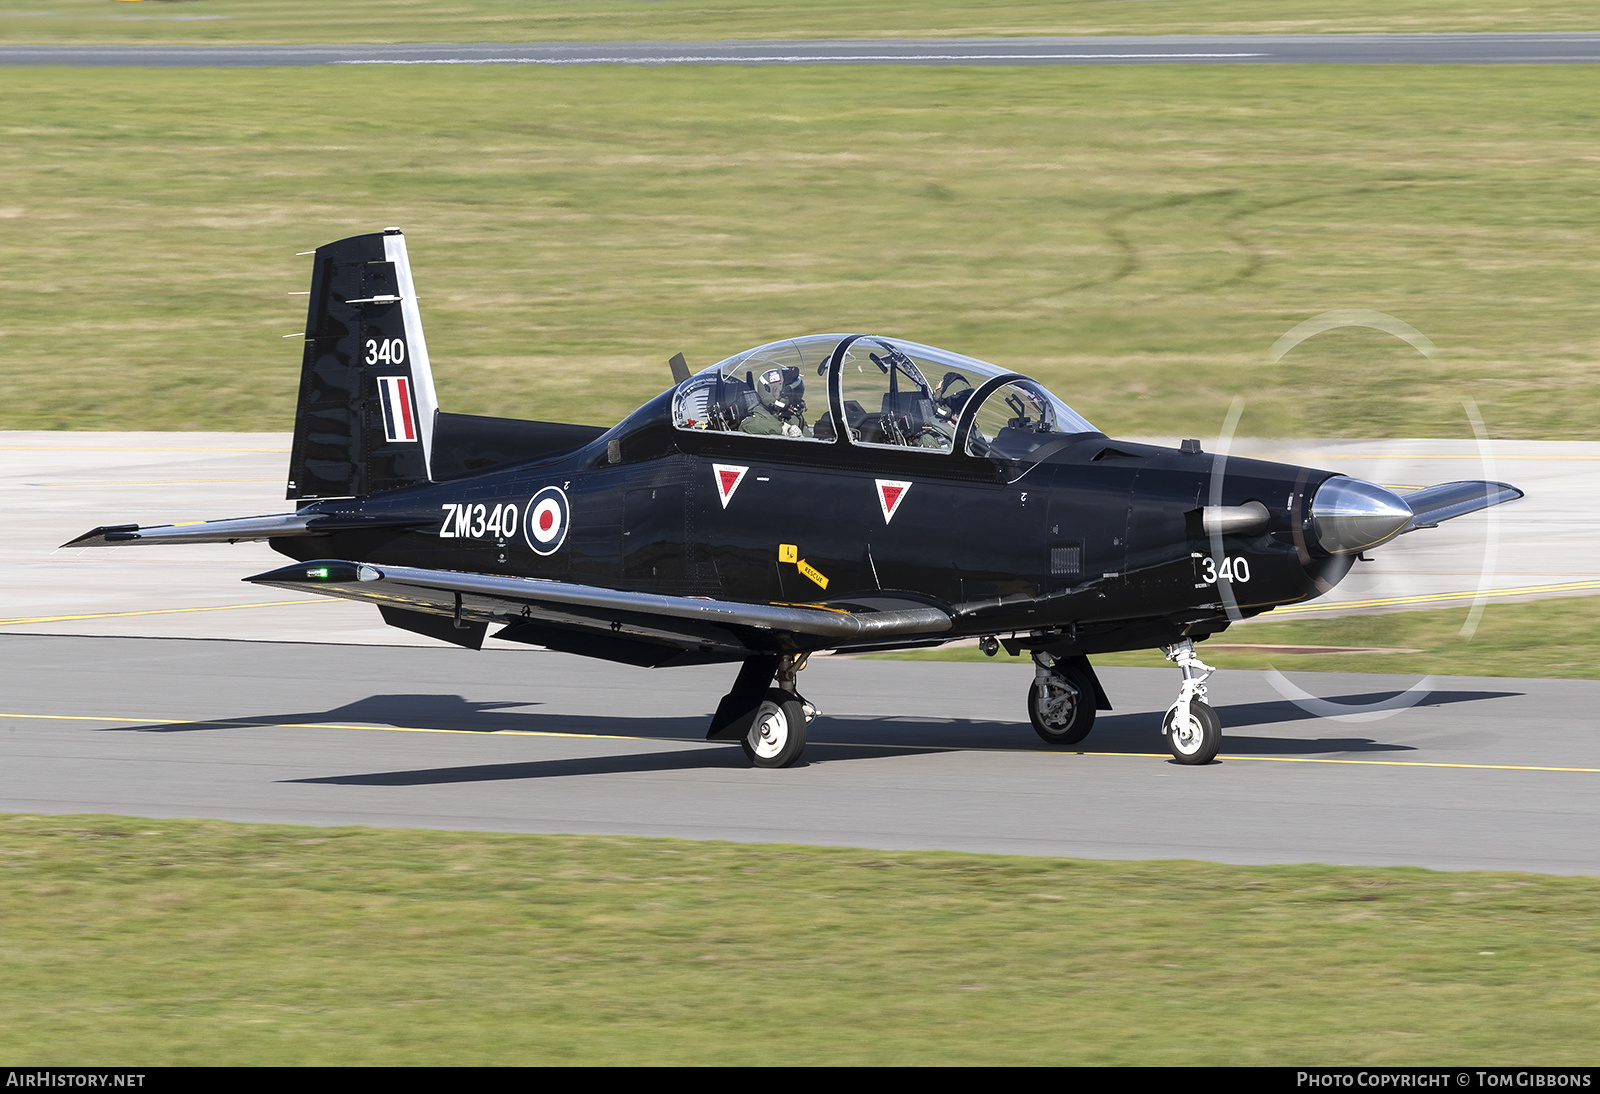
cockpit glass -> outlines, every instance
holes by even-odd
[[[854,443],[868,446],[909,448],[948,453],[952,450],[956,426],[965,403],[985,380],[1003,372],[990,364],[918,344],[868,336],[853,341],[840,364],[844,415]]]
[[[990,392],[977,408],[967,440],[968,454],[1007,460],[1026,459],[1043,445],[1060,437],[1077,433],[1095,432],[1094,427],[1037,383],[1031,380],[1017,379]]]
[[[852,444],[945,453],[953,451],[957,426],[974,395],[986,382],[1015,374],[986,362],[917,343],[872,336],[853,337],[840,360],[840,386],[844,424]],[[833,442],[839,433],[828,400],[829,366],[837,348],[852,336],[832,334],[774,342],[732,356],[682,382],[673,395],[673,420],[679,429],[750,433],[800,441]],[[990,393],[979,407],[966,450],[969,454],[1009,459],[1024,458],[1049,440],[1065,434],[1095,432],[1094,427],[1034,381],[1018,378]]]
[[[776,342],[737,354],[681,382],[673,400],[674,422],[679,428],[755,434],[795,440],[832,441],[833,433],[818,434],[818,419],[827,417],[827,364],[834,350],[847,335],[821,335]]]

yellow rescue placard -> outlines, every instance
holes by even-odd
[[[822,588],[826,589],[829,580],[802,558],[797,563],[800,572]]]
[[[787,544],[781,544],[779,547],[779,561],[782,562],[794,563],[798,561],[798,550],[797,545]]]

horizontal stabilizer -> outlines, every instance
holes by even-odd
[[[939,635],[952,628],[951,615],[940,609],[910,599],[852,610],[836,607],[745,603],[602,588],[541,579],[326,560],[291,565],[245,579],[253,583],[387,605],[406,610],[452,616],[459,622],[527,623],[606,635],[619,641],[644,642],[709,653],[735,654],[787,646],[778,636],[788,635],[807,648],[829,648],[906,635]]]
[[[1484,481],[1458,481],[1431,486],[1408,492],[1402,492],[1400,496],[1413,512],[1413,517],[1401,533],[1437,526],[1441,522],[1482,510],[1491,506],[1517,500],[1524,496],[1522,491],[1508,484]]]
[[[302,512],[295,513],[143,527],[135,524],[98,527],[66,543],[61,547],[122,546],[132,544],[165,544],[230,543],[288,537],[323,535],[344,530],[390,526],[392,521],[375,521]],[[417,522],[408,520],[401,523],[408,526]]]

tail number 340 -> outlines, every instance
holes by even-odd
[[[365,361],[366,365],[385,364],[401,365],[405,360],[405,344],[400,338],[393,339],[368,339],[365,344],[366,354]]]

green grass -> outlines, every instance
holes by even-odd
[[[1462,396],[1472,396],[1498,436],[1600,436],[1593,334],[1600,302],[1591,160],[1600,91],[1584,68],[1285,69],[0,71],[0,428],[288,428],[297,375],[295,291],[307,287],[303,249],[396,222],[408,230],[441,390],[448,410],[606,422],[665,385],[665,358],[680,348],[696,363],[787,333],[872,328],[945,345],[1037,373],[1108,431],[1204,435],[1244,393],[1244,434],[1463,436]],[[210,822],[26,817],[0,821],[0,1056],[33,1064],[338,1063],[730,1063],[1593,1064],[1600,972],[1595,879],[1322,867],[1241,868],[566,837],[243,826]],[[1411,3],[1151,3],[862,5],[398,3],[114,4],[6,2],[0,41],[382,41],[1281,31],[1598,29],[1591,5]],[[1490,606],[1471,642],[1458,638],[1463,611],[1270,623],[1235,629],[1229,641],[1425,647],[1425,655],[1316,658],[1206,653],[1220,666],[1595,677],[1594,599]],[[1325,334],[1273,369],[1266,349],[1301,318],[1351,306],[1387,311],[1424,330],[1442,349],[1434,363],[1367,331]]]
[[[0,42],[108,43],[113,42],[247,43],[583,40],[1027,35],[1449,31],[1552,31],[1600,29],[1593,6],[1576,0],[1528,0],[1508,5],[1469,0],[1299,0],[1291,5],[1277,0],[1005,0],[926,0],[920,3],[863,3],[859,0],[799,0],[779,5],[766,0],[670,0],[656,4],[627,0],[454,0],[448,6],[416,0],[372,0],[356,5],[331,5],[313,0],[200,0],[182,5],[115,3],[105,0],[5,0],[0,5]]]
[[[1514,603],[1489,602],[1470,634],[1463,634],[1471,610],[1466,608],[1272,621],[1268,618],[1237,625],[1197,648],[1205,662],[1218,668],[1304,671],[1600,679],[1600,597],[1573,597]],[[1213,649],[1213,643],[1421,650],[1416,653],[1362,654],[1295,654],[1278,651],[1242,651]],[[976,647],[960,646],[873,656],[891,659],[988,661]],[[1168,665],[1157,650],[1095,655],[1095,665],[1158,667]],[[1003,649],[994,660],[1009,660]]]
[[[444,406],[459,411],[607,423],[666,385],[665,359],[681,349],[696,366],[777,336],[839,329],[876,330],[939,344],[1036,373],[1108,432],[1208,435],[1236,394],[1248,397],[1241,435],[1463,436],[1470,432],[1460,401],[1474,397],[1496,436],[1600,437],[1594,331],[1600,327],[1600,214],[1591,198],[1600,88],[1587,67],[1186,67],[1124,68],[563,69],[0,70],[0,371],[0,428],[287,429],[292,417],[301,327],[309,261],[291,256],[343,235],[399,223],[407,229]],[[1421,328],[1441,349],[1431,362],[1391,336],[1355,329],[1319,335],[1274,367],[1266,357],[1274,339],[1305,318],[1333,308],[1376,308]]]
[[[1594,1064],[1600,976],[1599,879],[1314,866],[1246,868],[1187,862],[1132,863],[615,838],[301,828],[122,817],[0,818],[0,1056],[34,1065],[707,1063],[1384,1064]]]

